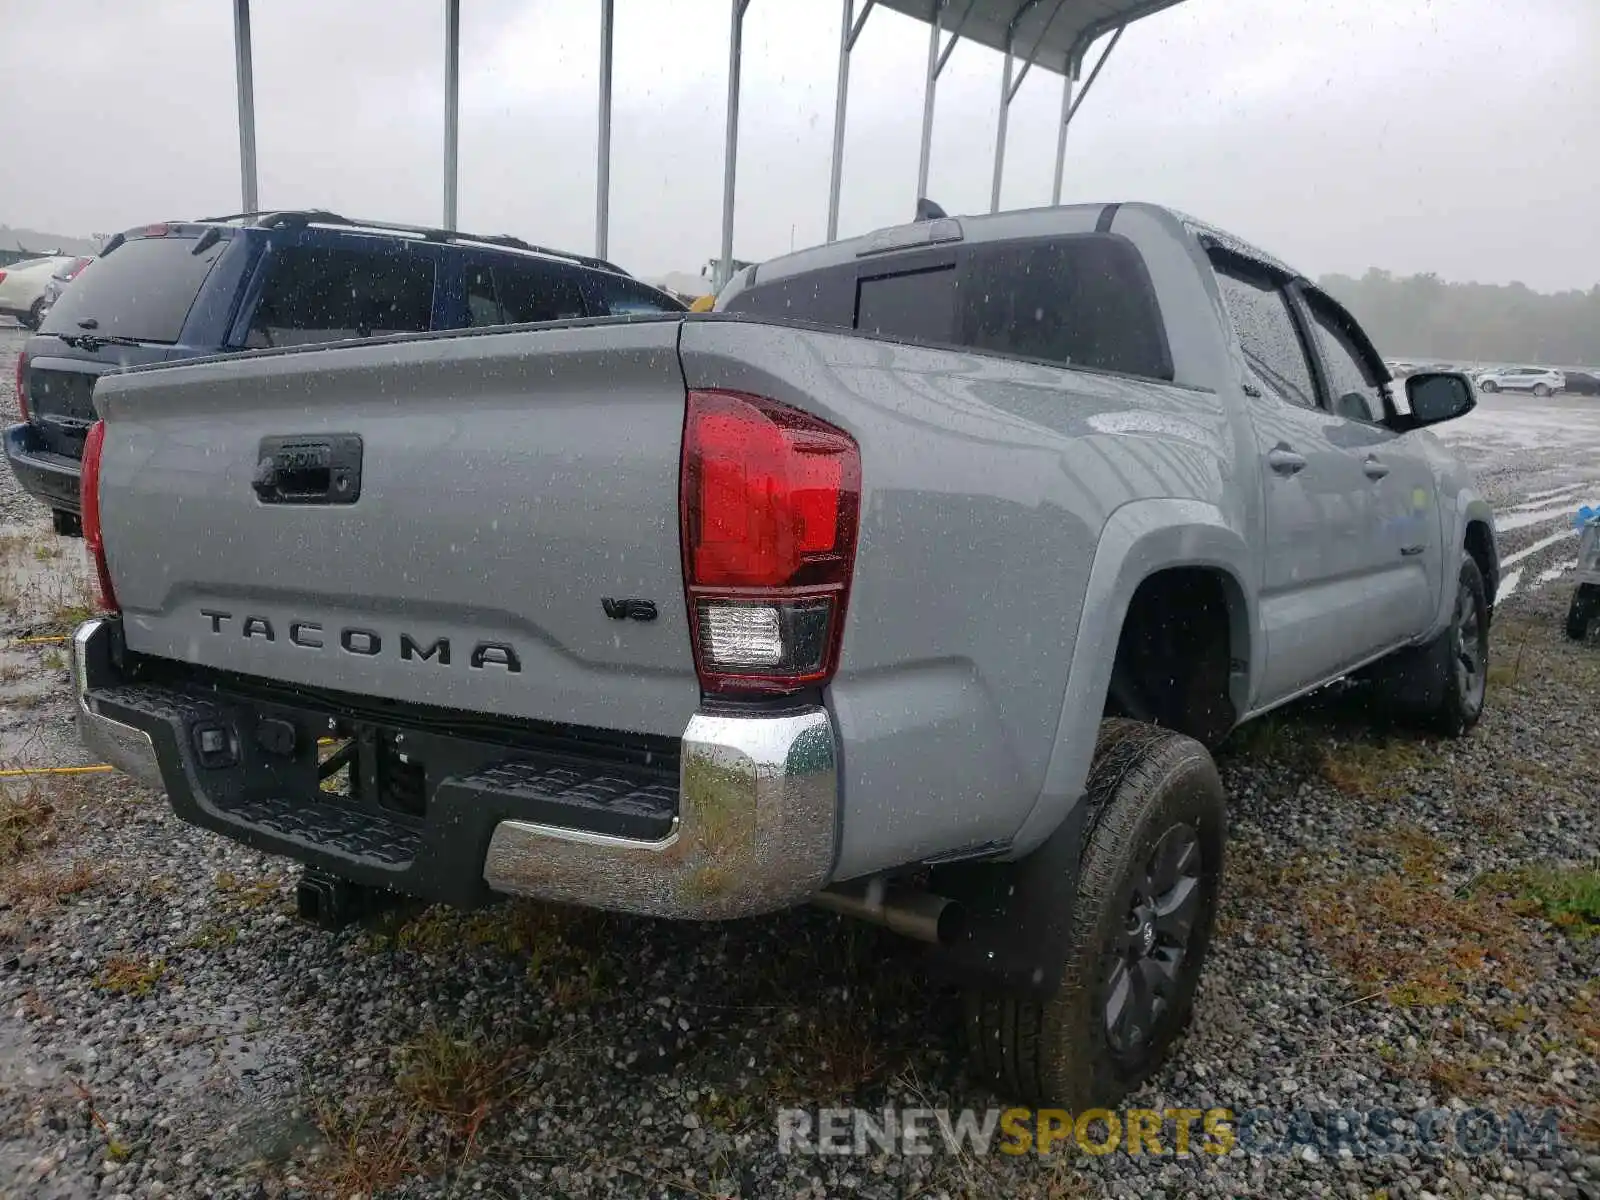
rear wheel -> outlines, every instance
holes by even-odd
[[[1543,383],[1535,384],[1532,390],[1534,395],[1541,398],[1548,398],[1552,393],[1552,389],[1547,385]]]
[[[1046,998],[975,992],[967,996],[967,1025],[975,1072],[1007,1097],[1037,1105],[1060,1105],[1073,1110],[1111,1105],[1150,1076],[1188,1022],[1215,915],[1223,862],[1226,816],[1223,788],[1207,750],[1189,737],[1135,722],[1115,719],[1103,723],[1085,800],[1095,821],[1082,856],[1071,916],[1070,938],[1059,984]]]
[[[34,301],[25,317],[19,318],[20,323],[30,330],[37,330],[43,319],[44,307],[44,299],[40,297]]]
[[[1591,622],[1600,614],[1600,585],[1584,584],[1579,586],[1572,599],[1566,622],[1566,635],[1574,641],[1582,641],[1586,639]]]

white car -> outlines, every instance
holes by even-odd
[[[0,269],[0,315],[12,316],[28,328],[36,328],[45,308],[44,295],[53,274],[73,261],[73,256],[67,255],[25,260]]]
[[[1488,393],[1503,391],[1526,391],[1540,397],[1546,397],[1564,389],[1566,382],[1564,375],[1559,371],[1544,368],[1517,367],[1496,369],[1477,375],[1477,384],[1481,391]]]

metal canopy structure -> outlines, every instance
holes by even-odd
[[[1033,66],[1063,76],[1063,86],[1051,204],[1059,204],[1067,128],[1128,24],[1177,4],[1181,0],[861,0],[842,0],[833,138],[827,216],[827,240],[837,239],[851,54],[873,9],[878,5],[928,25],[929,35],[916,198],[926,196],[938,80],[958,42],[966,41],[998,51],[1004,59],[989,211],[999,210],[1010,105]],[[732,272],[743,21],[752,0],[728,0],[730,16],[721,245],[714,287],[720,287]],[[612,95],[615,0],[600,0],[600,78],[597,125],[596,256],[604,260],[608,249]],[[233,0],[242,199],[247,212],[258,210],[250,0]],[[457,217],[459,112],[460,0],[444,0],[445,57],[443,226],[455,230]],[[1073,89],[1090,45],[1107,32],[1113,36],[1075,98]]]

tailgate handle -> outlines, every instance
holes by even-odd
[[[262,504],[352,504],[360,497],[363,441],[357,434],[329,435],[292,435],[268,437],[261,440],[252,486]]]

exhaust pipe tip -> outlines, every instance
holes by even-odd
[[[886,928],[897,934],[930,944],[950,944],[959,938],[964,928],[966,915],[963,907],[955,901],[920,890],[896,887],[879,878],[860,884],[831,887],[817,894],[811,902],[818,907]]]

